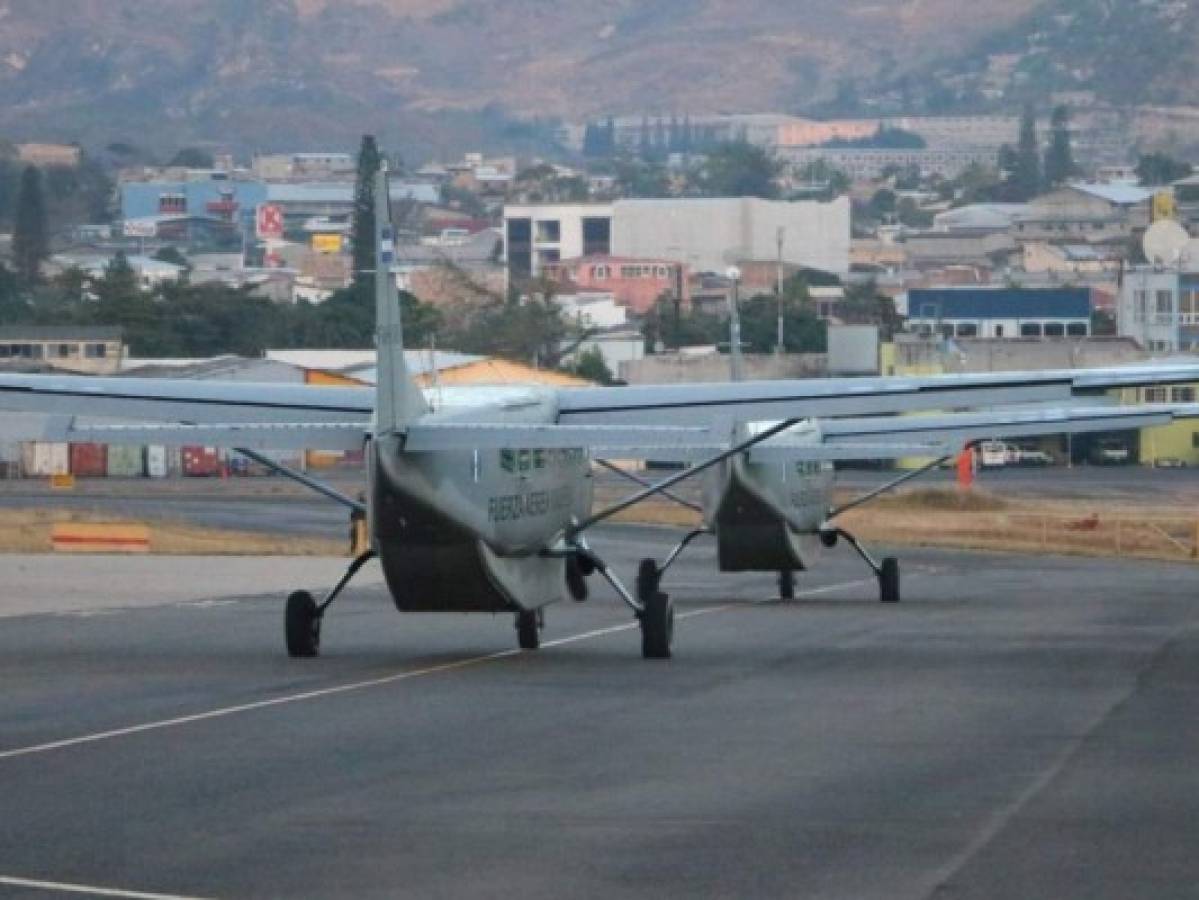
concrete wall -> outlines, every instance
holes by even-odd
[[[620,366],[619,377],[630,384],[658,384],[726,382],[730,380],[730,364],[728,355],[713,352],[705,355],[669,353],[655,354]],[[773,355],[746,354],[743,358],[744,380],[775,380],[823,376],[827,369],[827,358],[825,354],[786,354],[780,357]]]
[[[850,202],[845,196],[830,202],[775,202],[751,198],[619,199],[613,206],[612,253],[617,256],[664,258],[687,264],[692,271],[722,271],[739,260],[774,260],[777,256],[777,229],[784,228],[783,262],[841,274],[848,273],[850,236]]]

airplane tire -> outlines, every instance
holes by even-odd
[[[795,585],[794,572],[790,570],[784,570],[779,572],[779,576],[778,580],[779,586],[779,595],[782,600],[793,600],[795,597]]]
[[[646,558],[640,562],[636,583],[638,599],[644,608],[639,616],[642,635],[642,652],[645,659],[670,659],[674,620],[673,605],[668,594],[658,590],[661,575],[654,560]]]
[[[898,603],[900,599],[900,573],[898,560],[894,557],[886,557],[881,562],[880,572],[878,577],[880,589],[880,600],[885,603]]]
[[[516,614],[516,626],[519,647],[524,650],[535,650],[539,648],[540,644],[538,614],[534,611],[522,610]]]
[[[588,586],[584,577],[590,573],[586,571],[579,556],[571,555],[566,558],[566,568],[565,577],[568,590],[573,600],[580,602],[587,600],[589,595]]]
[[[287,650],[290,657],[297,658],[310,658],[319,655],[321,617],[315,600],[309,592],[300,590],[288,595],[285,612],[285,631]]]

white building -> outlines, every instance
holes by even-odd
[[[594,255],[670,260],[685,264],[692,271],[722,271],[735,262],[777,259],[782,236],[782,262],[842,275],[848,273],[850,240],[850,201],[843,196],[830,202],[780,202],[751,198],[686,198],[617,200],[614,204],[511,205],[504,210],[505,259],[508,278],[517,282],[539,277],[545,264]]]
[[[1117,310],[1118,333],[1122,336],[1131,337],[1147,350],[1159,352],[1199,351],[1199,272],[1182,272],[1177,267],[1139,266],[1125,270]]]
[[[644,258],[667,259],[687,264],[691,271],[723,271],[736,261],[777,259],[782,231],[782,262],[842,275],[848,273],[850,240],[850,200],[844,196],[829,202],[782,202],[751,198],[630,199],[615,202],[612,242],[613,255]]]

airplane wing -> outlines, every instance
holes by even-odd
[[[1004,409],[948,414],[834,419],[820,423],[825,444],[834,446],[842,442],[861,444],[917,440],[948,443],[960,447],[970,441],[995,437],[1013,438],[1057,434],[1136,429],[1168,424],[1176,418],[1193,417],[1198,413],[1194,405],[1143,405],[1122,407],[1106,406],[1092,408],[1080,407],[1009,410]]]
[[[361,450],[369,435],[363,423],[343,422],[321,423],[208,423],[196,425],[186,424],[151,423],[104,425],[76,425],[71,417],[54,417],[46,422],[41,432],[26,437],[35,440],[137,445],[187,446],[208,446],[262,450],[311,450],[346,452]]]
[[[262,423],[333,422],[369,422],[373,411],[374,388],[324,387],[294,384],[265,384],[173,379],[152,379],[75,376],[0,374],[0,409],[51,414],[82,415],[125,419],[201,423],[257,422]]]
[[[944,375],[921,377],[870,377],[569,389],[558,390],[559,422],[571,424],[646,424],[705,425],[717,419],[748,421],[779,420],[794,417],[862,416],[886,413],[974,408],[1015,404],[1067,402],[1078,392],[1199,381],[1199,364],[1026,372]]]

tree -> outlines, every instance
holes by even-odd
[[[781,165],[765,149],[746,142],[729,142],[717,146],[708,155],[701,177],[701,187],[708,196],[735,197],[751,196],[774,200],[779,194],[776,181]]]
[[[41,264],[49,254],[46,211],[40,171],[31,165],[23,171],[16,207],[12,245],[12,253],[18,275],[25,284],[35,284],[40,278]]]
[[[1194,171],[1190,164],[1177,160],[1163,153],[1151,153],[1140,157],[1136,170],[1141,185],[1148,186],[1157,186],[1166,185],[1189,176]]]
[[[175,246],[167,246],[160,249],[154,253],[152,258],[156,260],[173,264],[182,267],[186,270],[190,270],[192,268],[186,257]]]
[[[567,371],[579,377],[604,385],[611,385],[615,383],[615,377],[607,365],[602,353],[598,347],[593,347],[580,352],[573,364],[567,367]]]
[[[895,213],[897,204],[897,196],[894,191],[887,188],[880,188],[871,198],[868,209],[872,218],[880,220]]]
[[[1047,187],[1055,187],[1061,185],[1075,173],[1075,164],[1072,153],[1068,107],[1060,105],[1053,110],[1051,124],[1052,137],[1050,145],[1046,150],[1044,164],[1044,182]]]
[[[849,176],[842,170],[834,166],[822,157],[805,164],[798,173],[800,180],[811,185],[823,185],[825,189],[824,194],[829,199],[844,194],[849,190],[850,184]]]
[[[838,316],[847,324],[869,324],[878,326],[882,339],[889,339],[899,329],[900,321],[892,299],[879,293],[875,282],[871,281],[866,283],[851,285],[846,288],[844,298],[837,306]]]
[[[1012,199],[1018,202],[1028,201],[1040,191],[1041,184],[1040,154],[1036,126],[1035,111],[1031,105],[1026,106],[1022,117],[1011,179]]]
[[[211,169],[214,165],[213,154],[206,150],[194,147],[187,147],[179,150],[169,162],[169,166],[199,169]]]
[[[374,274],[376,253],[375,240],[374,183],[381,166],[382,158],[373,135],[363,135],[357,165],[354,208],[352,220],[351,243],[353,266],[353,287],[370,297]]]

